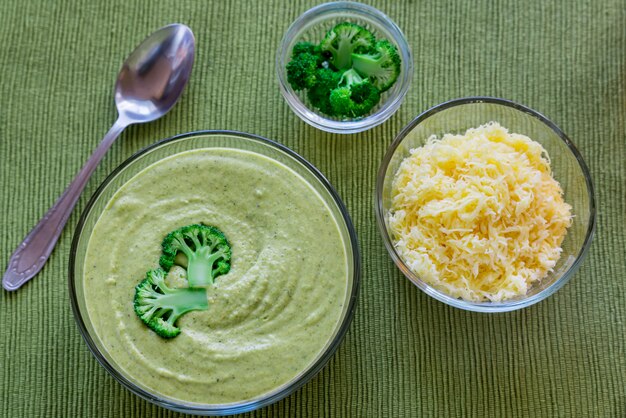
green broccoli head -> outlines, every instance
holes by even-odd
[[[208,310],[208,303],[205,289],[180,288],[172,289],[165,285],[165,270],[157,269],[146,272],[146,278],[135,287],[134,310],[138,317],[151,329],[162,338],[173,338],[180,334],[181,330],[176,326],[176,322],[181,315],[193,310]]]
[[[330,104],[330,92],[337,87],[341,78],[341,73],[327,68],[322,68],[316,71],[316,83],[308,90],[307,95],[311,104],[322,112],[333,117],[334,113],[332,107]]]
[[[312,43],[303,41],[296,43],[292,49],[292,58],[303,53],[320,54],[321,52],[319,45],[316,45]]]
[[[330,63],[339,70],[343,70],[352,66],[352,53],[366,53],[375,45],[375,38],[373,34],[366,29],[359,25],[347,22],[344,22],[337,25],[330,30],[320,44],[320,49],[331,54],[332,58]]]
[[[368,79],[364,79],[354,70],[352,69],[345,72],[342,77],[338,87],[331,91],[329,100],[332,108],[335,114],[352,117],[358,117],[367,114],[373,107],[377,105],[380,99],[380,92]]]
[[[375,44],[374,51],[364,54],[352,54],[352,67],[363,76],[368,78],[374,86],[383,92],[389,89],[395,82],[399,76],[401,69],[401,59],[395,46],[387,40],[380,40]]]
[[[287,79],[290,84],[296,91],[312,87],[316,81],[316,73],[318,68],[320,68],[323,58],[319,53],[317,54],[305,51],[293,56],[293,57],[286,67],[287,73]]]
[[[216,227],[199,224],[193,224],[178,229],[169,233],[162,242],[162,255],[159,261],[162,268],[167,272],[175,264],[177,254],[182,253],[186,259],[187,279],[190,287],[205,287],[213,284],[216,277],[227,273],[230,269],[231,247],[223,233]]]

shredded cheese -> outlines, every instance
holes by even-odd
[[[423,147],[410,150],[410,154],[401,164],[392,183],[392,203],[388,219],[395,247],[409,268],[428,283],[453,297],[473,301],[501,301],[526,294],[532,284],[541,280],[553,269],[562,251],[560,246],[571,223],[571,208],[563,199],[563,191],[551,173],[549,155],[540,144],[523,135],[512,133],[494,121],[468,131],[463,135],[446,134],[440,139],[431,136]]]

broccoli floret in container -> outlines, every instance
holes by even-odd
[[[317,70],[323,67],[324,58],[321,53],[319,47],[307,42],[299,42],[294,46],[291,59],[286,68],[288,81],[295,91],[313,87],[317,79]]]
[[[193,224],[178,229],[169,233],[162,242],[162,255],[159,262],[164,271],[169,271],[172,266],[177,263],[177,256],[180,252],[185,258],[178,263],[186,268],[189,287],[205,287],[213,284],[216,277],[226,273],[230,270],[231,248],[225,236],[218,228],[201,224]]]
[[[304,41],[299,41],[301,42],[296,43],[292,49],[292,57],[296,56],[303,53],[320,54],[321,52],[319,45],[316,45],[312,43]]]
[[[339,87],[333,90],[330,95],[330,104],[335,114],[353,117],[358,117],[368,113],[371,109],[377,105],[380,99],[380,91],[367,79],[363,79],[353,68],[344,73],[339,83]]]
[[[366,53],[375,45],[375,37],[371,32],[359,25],[347,22],[344,22],[337,25],[330,30],[320,44],[320,49],[324,52],[330,53],[332,57],[330,62],[337,70],[344,70],[350,68],[352,64],[352,53]]]
[[[134,311],[141,320],[160,337],[170,339],[180,334],[181,330],[176,325],[177,318],[190,311],[208,309],[208,302],[205,288],[180,288],[172,289],[165,285],[165,271],[161,269],[147,271],[146,278],[135,287]]]
[[[330,97],[331,91],[338,87],[342,75],[341,73],[330,69],[323,68],[316,71],[316,83],[308,90],[307,95],[311,103],[322,112],[328,115],[333,115],[334,113],[330,101]]]
[[[387,40],[381,40],[375,44],[374,51],[364,54],[352,54],[352,67],[364,77],[367,77],[376,88],[383,92],[389,89],[395,82],[399,76],[401,69],[401,60],[396,47],[392,43]]]

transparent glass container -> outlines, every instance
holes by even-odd
[[[322,369],[337,349],[350,325],[356,304],[360,280],[360,256],[356,234],[346,208],[334,189],[321,173],[303,158],[286,147],[270,140],[254,135],[230,131],[201,131],[181,135],[158,142],[138,152],[123,163],[110,174],[94,194],[82,214],[75,232],[72,244],[69,263],[69,289],[71,305],[79,330],[92,353],[100,363],[115,379],[132,392],[149,401],[174,411],[204,415],[225,415],[246,412],[275,402],[287,396],[305,384]],[[303,178],[321,197],[336,220],[345,250],[348,275],[346,293],[342,311],[336,327],[328,336],[326,342],[314,361],[287,383],[254,399],[245,399],[240,402],[226,404],[194,403],[163,397],[153,392],[122,369],[108,352],[98,337],[88,313],[85,301],[84,274],[84,263],[88,243],[95,224],[111,199],[121,186],[142,170],[161,159],[185,151],[214,147],[224,147],[255,152],[281,163]]]
[[[565,284],[578,269],[590,246],[595,228],[596,207],[592,180],[588,169],[579,152],[567,136],[552,122],[541,114],[529,108],[504,99],[485,97],[470,97],[445,102],[422,113],[403,129],[390,146],[382,162],[377,177],[375,211],[378,225],[386,247],[395,264],[406,277],[425,293],[449,305],[466,310],[485,312],[504,312],[527,307],[550,296]],[[563,252],[554,269],[542,280],[534,284],[525,295],[502,302],[472,302],[454,298],[435,288],[409,269],[394,247],[388,222],[388,215],[391,205],[392,182],[402,160],[408,156],[410,150],[422,146],[432,134],[440,138],[446,133],[461,134],[470,128],[474,128],[491,121],[497,121],[511,132],[525,135],[544,146],[550,157],[553,176],[560,184],[564,192],[564,199],[572,208],[573,222],[562,243]]]
[[[413,64],[410,48],[402,32],[392,20],[380,11],[370,6],[354,2],[334,2],[323,4],[308,10],[293,22],[282,39],[276,58],[276,70],[281,92],[291,109],[305,122],[319,129],[330,132],[347,134],[367,130],[384,122],[398,109],[404,99],[412,80]],[[293,46],[300,41],[306,41],[316,44],[322,40],[328,31],[337,24],[346,21],[358,24],[370,30],[377,39],[387,39],[397,47],[401,60],[401,73],[393,86],[381,95],[381,101],[368,115],[353,119],[341,119],[328,116],[315,109],[309,102],[304,91],[294,91],[287,79],[286,66],[291,57]]]

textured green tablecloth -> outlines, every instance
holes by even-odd
[[[67,268],[71,238],[81,210],[104,176],[131,154],[161,138],[188,131],[204,129],[234,129],[258,134],[286,144],[318,167],[335,186],[348,207],[359,236],[363,262],[362,288],[355,318],[345,340],[326,368],[310,383],[290,397],[251,416],[364,417],[453,416],[483,417],[626,416],[626,4],[625,0],[523,1],[512,0],[372,2],[403,28],[415,55],[415,77],[401,110],[382,126],[361,134],[345,136],[324,133],[307,126],[290,111],[280,94],[274,71],[275,50],[286,27],[315,1],[148,1],[4,0],[0,1],[0,263],[4,267],[13,249],[63,190],[115,119],[112,87],[122,60],[146,35],[164,24],[183,21],[194,30],[197,41],[197,58],[189,89],[170,115],[152,124],[128,128],[98,168],[42,274],[16,293],[0,292],[0,415],[4,417],[94,417],[177,416],[129,393],[100,367],[83,342],[71,314],[67,288]],[[388,257],[378,233],[372,205],[375,177],[381,157],[397,132],[420,112],[444,100],[469,95],[494,95],[518,101],[546,114],[572,138],[591,168],[598,204],[598,230],[589,255],[572,281],[550,299],[521,311],[496,315],[464,312],[434,301],[404,279]]]

